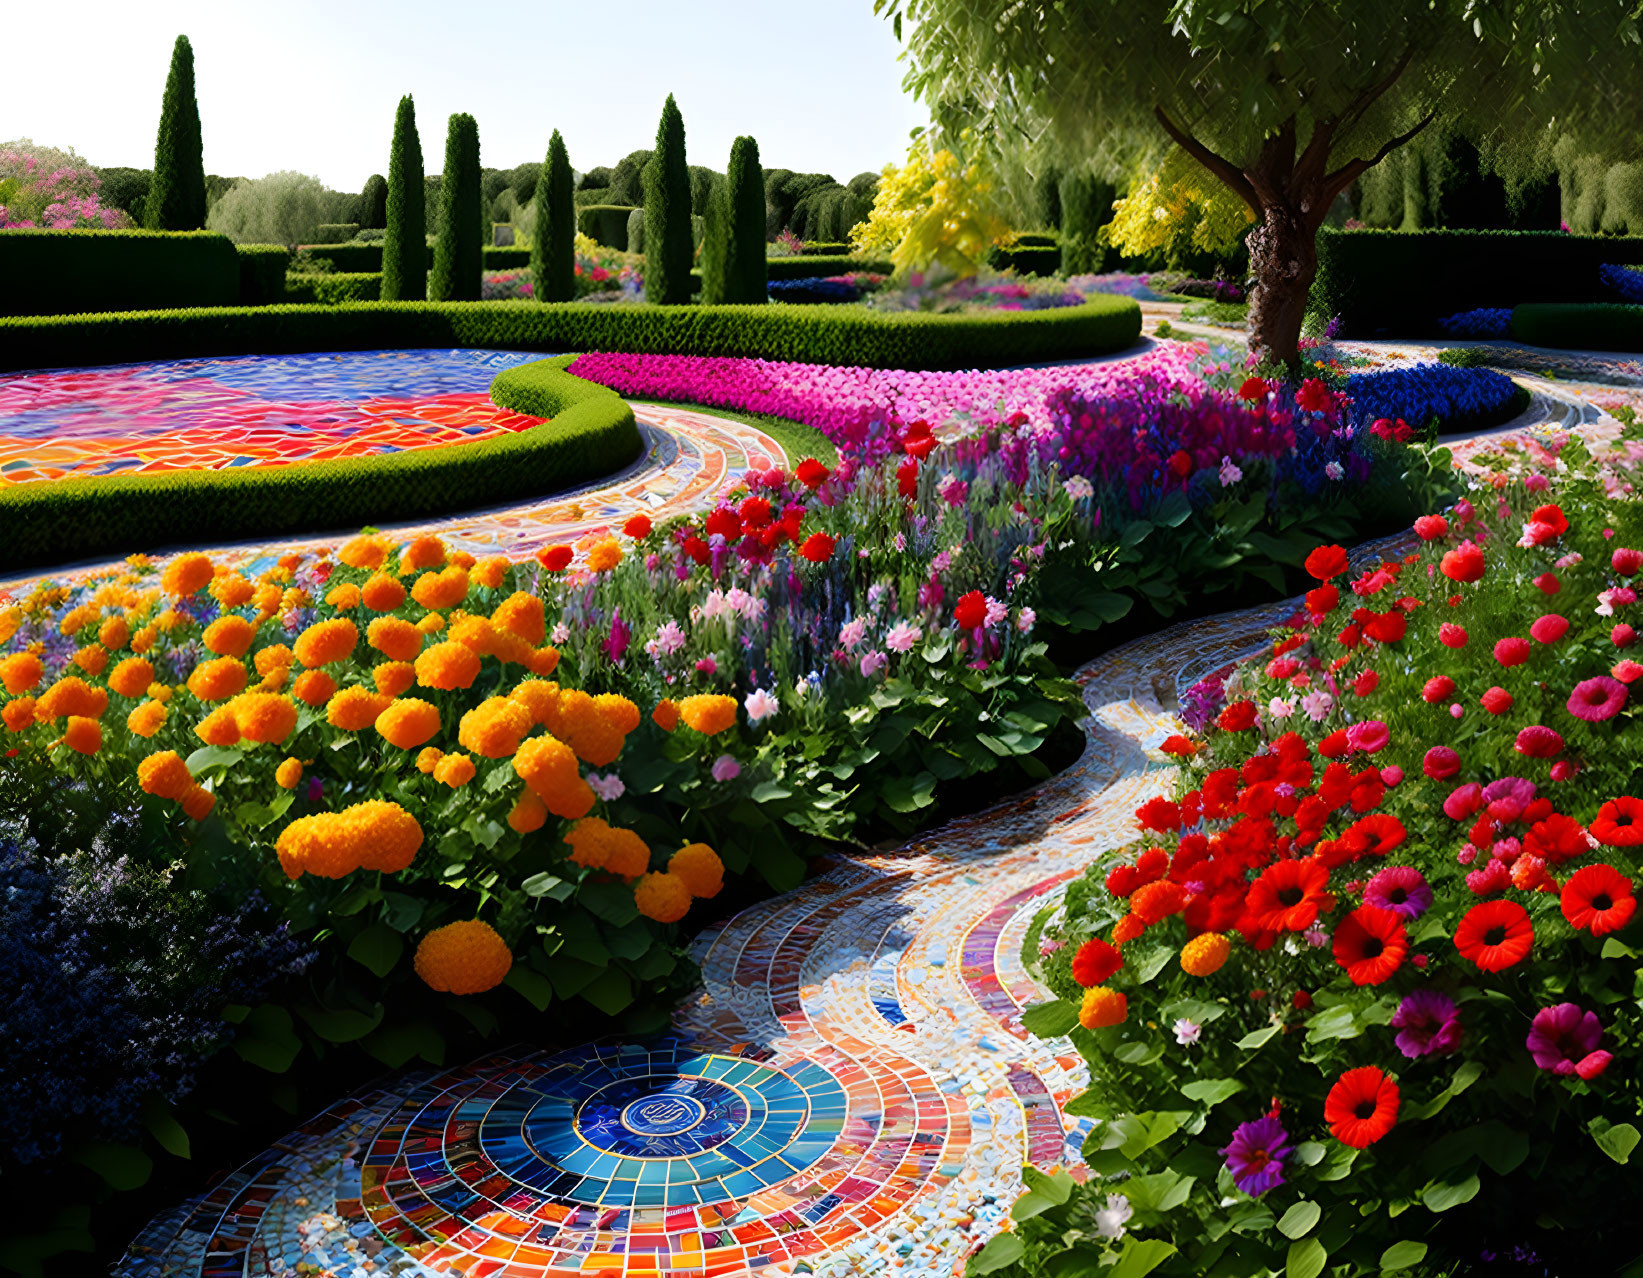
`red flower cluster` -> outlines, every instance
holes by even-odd
[[[791,481],[784,471],[749,472],[748,483],[753,490],[734,504],[726,498],[704,517],[700,529],[687,525],[675,530],[673,538],[683,558],[705,566],[713,561],[713,538],[717,537],[743,561],[769,564],[777,547],[792,545],[798,556],[812,563],[825,563],[832,557],[837,539],[822,532],[805,535],[803,527],[808,511],[803,499],[831,479],[834,472],[812,457],[799,462]]]

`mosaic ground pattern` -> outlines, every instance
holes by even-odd
[[[203,359],[0,375],[0,485],[182,469],[222,469],[354,457],[465,442],[528,428],[538,419],[500,409],[488,397],[490,382],[500,370],[541,358],[540,354],[477,350],[394,350]]]

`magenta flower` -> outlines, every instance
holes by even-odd
[[[1352,750],[1367,753],[1374,753],[1384,748],[1389,743],[1390,735],[1387,725],[1380,720],[1371,720],[1364,722],[1354,723],[1347,728],[1347,743]]]
[[[1433,893],[1420,871],[1413,866],[1397,865],[1383,868],[1369,880],[1364,893],[1364,903],[1392,911],[1406,920],[1416,919],[1431,906]]]
[[[711,768],[711,774],[714,780],[721,783],[735,779],[739,775],[741,770],[738,761],[728,754],[723,754],[716,759]]]
[[[619,611],[613,611],[609,634],[608,638],[601,644],[601,650],[616,664],[621,664],[630,642],[632,632],[630,627],[620,619]]]
[[[1220,1151],[1226,1159],[1226,1165],[1238,1189],[1251,1197],[1257,1197],[1284,1183],[1281,1164],[1289,1154],[1288,1135],[1278,1118],[1269,1115],[1239,1125],[1235,1130],[1230,1144]]]
[[[1394,1040],[1402,1054],[1411,1059],[1433,1054],[1448,1054],[1458,1049],[1462,1033],[1458,1007],[1448,996],[1432,989],[1419,989],[1406,996],[1393,1015],[1390,1026],[1400,1031]]]
[[[1563,1076],[1574,1074],[1588,1080],[1602,1074],[1612,1060],[1611,1053],[1599,1049],[1604,1032],[1596,1014],[1571,1003],[1563,1003],[1540,1010],[1533,1019],[1526,1043],[1536,1065],[1543,1070]]]
[[[1602,722],[1614,717],[1625,707],[1629,690],[1622,682],[1608,676],[1599,676],[1579,682],[1568,697],[1567,708],[1570,714],[1587,722]]]
[[[1564,738],[1553,729],[1540,725],[1530,725],[1520,730],[1514,743],[1514,750],[1531,758],[1550,758],[1561,752],[1564,747]]]

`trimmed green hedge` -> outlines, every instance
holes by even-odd
[[[0,319],[0,369],[24,369],[222,355],[358,349],[473,347],[550,351],[591,350],[760,357],[776,360],[907,369],[998,367],[1121,351],[1140,337],[1141,309],[1131,298],[1100,294],[1085,305],[1041,310],[966,314],[884,313],[855,308],[794,305],[734,306],[619,307],[571,303],[522,305],[514,302],[420,303],[358,303],[335,306],[287,306]]]
[[[513,246],[486,246],[483,251],[483,266],[485,270],[507,270],[529,268],[531,264],[531,252],[529,248]]]
[[[1615,303],[1572,304],[1532,303],[1515,307],[1511,319],[1511,336],[1518,341],[1542,347],[1620,352],[1643,352],[1643,305]]]
[[[989,255],[989,264],[996,269],[1014,269],[1017,273],[1045,276],[1055,274],[1061,267],[1061,248],[1056,245],[1045,246],[1019,242],[1011,248],[994,248]]]
[[[233,538],[271,537],[414,519],[550,493],[618,471],[640,454],[641,438],[631,409],[618,394],[564,372],[573,354],[530,366],[530,413],[551,418],[534,427],[469,443],[281,467],[248,467],[78,479],[17,485],[0,490],[0,514],[13,530],[0,547],[0,569],[18,569],[86,557]]]
[[[1599,278],[1600,265],[1643,263],[1643,238],[1579,236],[1559,232],[1469,231],[1323,231],[1318,235],[1319,269],[1312,291],[1312,306],[1322,317],[1341,316],[1346,336],[1373,336],[1380,332],[1406,336],[1439,335],[1438,319],[1477,308],[1510,308],[1526,302],[1601,302],[1613,296]]]
[[[234,306],[240,298],[241,265],[233,243],[224,236],[206,231],[90,230],[16,229],[0,233],[0,315],[55,315],[132,309]]]
[[[604,246],[626,252],[628,245],[628,221],[634,206],[622,205],[582,205],[577,208],[577,226],[579,231]]]
[[[309,245],[301,246],[312,259],[329,261],[336,272],[343,273],[373,273],[382,271],[383,244],[379,241],[370,243],[355,242],[335,245]],[[514,269],[529,266],[529,250],[524,248],[487,246],[483,250],[483,267],[487,270]]]
[[[859,272],[867,272],[888,275],[894,272],[893,263],[886,259],[867,258],[847,256],[823,256],[817,255],[767,259],[767,279],[773,281],[817,277],[827,277]]]
[[[335,305],[347,302],[374,302],[380,300],[383,275],[381,271],[374,272],[291,274],[285,278],[284,302],[293,304],[314,303],[325,305]]]
[[[238,302],[243,306],[269,305],[279,303],[286,298],[286,273],[291,254],[285,247],[278,245],[236,245],[240,275]]]

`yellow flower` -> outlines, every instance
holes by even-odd
[[[400,555],[399,571],[402,575],[428,568],[436,567],[444,563],[446,558],[446,549],[443,542],[436,536],[424,535],[418,537],[406,546]]]
[[[251,601],[255,595],[255,587],[242,575],[236,572],[228,572],[216,576],[210,584],[210,592],[223,608],[237,608]]]
[[[202,821],[213,811],[217,797],[211,792],[196,784],[181,800],[183,810],[190,819],[196,822]]]
[[[91,718],[100,718],[107,708],[108,698],[106,691],[89,685],[77,676],[68,676],[58,680],[39,697],[35,707],[35,716],[38,721],[48,723],[64,716],[75,715]]]
[[[44,667],[39,657],[32,652],[25,651],[0,659],[0,680],[9,694],[15,695],[33,689],[43,676]]]
[[[295,660],[294,655],[289,647],[283,644],[276,644],[259,650],[254,656],[254,667],[259,675],[266,677],[275,669],[289,668]]]
[[[1205,932],[1189,941],[1181,951],[1180,962],[1182,969],[1190,975],[1201,977],[1212,975],[1224,965],[1230,953],[1230,943],[1223,934],[1211,932]]]
[[[496,589],[501,585],[510,567],[510,563],[506,556],[490,556],[471,565],[471,575],[478,584],[487,589]]]
[[[297,677],[292,686],[293,695],[311,707],[325,705],[335,694],[337,686],[334,679],[322,670],[310,670]]]
[[[423,937],[415,953],[413,965],[418,976],[433,990],[460,995],[483,993],[502,983],[512,966],[512,956],[506,943],[491,926],[478,919],[452,923],[432,931]]]
[[[89,675],[95,677],[101,674],[106,667],[109,660],[109,653],[99,644],[91,644],[77,650],[73,657],[73,663]]]
[[[303,766],[300,760],[294,757],[288,757],[275,769],[275,780],[277,785],[286,790],[294,789],[299,783],[303,774]]]
[[[446,610],[454,607],[466,597],[469,586],[469,575],[464,569],[453,564],[438,571],[425,573],[416,580],[411,591],[412,598],[423,607],[432,610]]]
[[[548,814],[547,809],[540,798],[527,788],[520,795],[507,819],[510,828],[521,834],[533,832],[541,828],[545,824]]]
[[[514,635],[534,647],[542,645],[546,634],[544,605],[540,597],[520,590],[494,608],[491,619],[497,627]]]
[[[459,742],[466,749],[487,758],[503,758],[513,754],[521,740],[533,726],[530,713],[516,701],[493,696],[463,715],[459,727]]]
[[[415,625],[401,618],[379,617],[370,622],[367,633],[368,644],[392,660],[408,662],[413,661],[421,649],[423,634]]]
[[[367,580],[361,591],[361,599],[368,609],[378,612],[391,612],[403,604],[407,594],[404,585],[387,574],[379,572]]]
[[[346,543],[337,551],[337,559],[346,566],[364,570],[374,570],[381,567],[387,560],[389,549],[387,544],[379,538],[368,536],[362,534]]]
[[[16,733],[22,732],[35,723],[35,698],[24,696],[8,702],[0,713],[0,719],[9,731]]]
[[[144,701],[130,712],[126,721],[128,730],[139,737],[150,738],[155,735],[166,719],[168,712],[164,704],[154,701]]]
[[[1125,1020],[1127,1013],[1127,1000],[1125,994],[1100,986],[1087,989],[1083,996],[1079,1016],[1080,1022],[1086,1029],[1095,1029],[1115,1025]]]
[[[554,815],[573,820],[585,816],[594,803],[594,793],[580,776],[575,754],[569,746],[549,734],[524,741],[513,756],[513,769]]]
[[[355,583],[345,582],[335,586],[326,594],[325,599],[327,604],[341,611],[351,610],[359,606],[361,599],[361,590]]]
[[[334,618],[312,624],[299,635],[294,645],[294,653],[298,661],[305,666],[315,668],[347,659],[358,641],[358,631],[353,622],[343,618]]]
[[[123,616],[115,616],[104,621],[98,631],[98,640],[109,652],[116,652],[125,646],[130,639],[131,631],[129,624]]]
[[[374,723],[378,733],[391,744],[402,749],[412,749],[423,745],[440,730],[440,717],[438,709],[431,703],[415,698],[396,699],[384,709]]]
[[[378,692],[388,697],[398,697],[415,683],[416,675],[414,666],[405,660],[397,662],[381,662],[372,669],[373,682]]]
[[[238,743],[240,736],[238,722],[230,706],[224,705],[215,709],[195,726],[195,734],[208,744],[218,746],[232,746]]]

